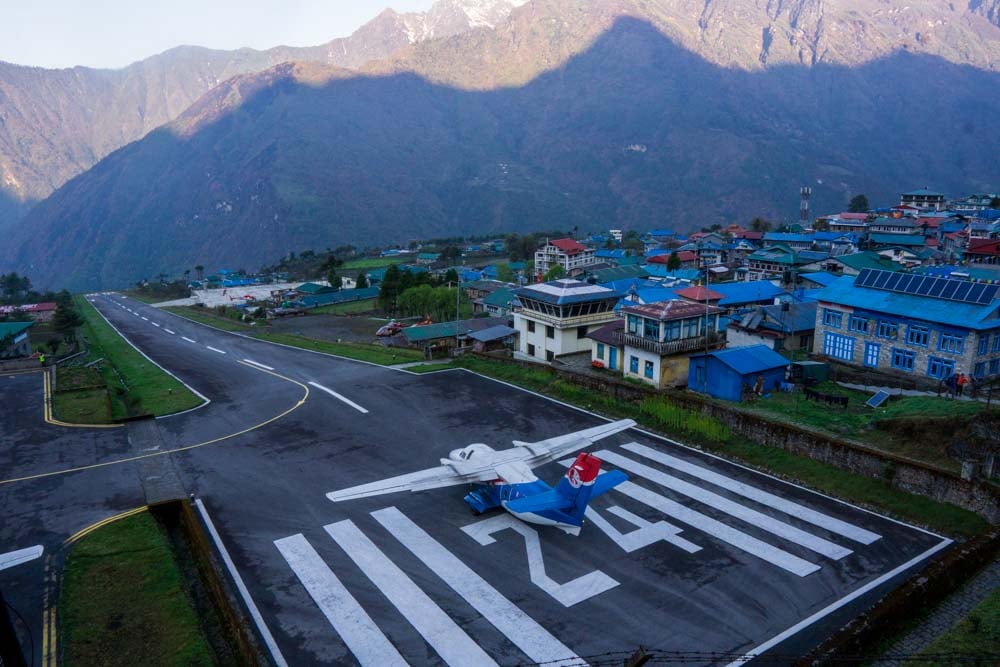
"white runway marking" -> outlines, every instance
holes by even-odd
[[[0,570],[4,570],[30,561],[39,558],[42,554],[45,548],[41,545],[34,546],[5,553],[0,555]]]
[[[243,359],[244,362],[263,369],[270,371],[274,371],[274,368],[249,359]]]
[[[512,642],[533,661],[546,663],[552,667],[559,665],[579,665],[581,661],[573,652],[428,534],[393,506],[371,514],[393,536]]]
[[[143,316],[142,315],[141,319],[148,322],[150,320],[147,317]]]
[[[162,325],[158,324],[160,323],[152,322],[152,325],[156,327],[160,327]]]
[[[620,546],[625,552],[630,553],[662,540],[672,544],[689,553],[695,553],[702,548],[683,538],[679,537],[678,533],[682,532],[680,528],[662,520],[652,523],[619,506],[610,506],[607,511],[636,526],[637,529],[625,534],[619,531],[593,507],[588,507],[585,511],[585,517],[594,525]]]
[[[807,522],[866,545],[878,540],[881,536],[875,533],[808,508],[804,506],[736,480],[635,442],[621,446],[626,450],[673,468],[714,485],[778,510]]]
[[[167,333],[173,335],[175,334],[175,332],[169,329],[165,328],[163,330]]]
[[[497,665],[494,661],[420,588],[394,563],[349,519],[328,525],[324,528],[361,570],[440,656],[448,665]]]
[[[834,560],[838,560],[852,553],[849,549],[843,547],[724,497],[657,470],[611,451],[604,450],[596,453],[598,458],[629,472],[645,478],[665,488],[673,490],[707,506],[717,509],[733,517]]]
[[[182,335],[182,339],[188,342],[197,344],[196,343],[196,341],[187,337],[183,337]]]
[[[615,487],[615,491],[623,494],[658,510],[678,521],[685,523],[713,537],[796,575],[803,577],[819,570],[820,566],[816,565],[740,531],[730,527],[723,523],[672,500],[648,490],[632,482],[627,481]]]
[[[362,413],[366,414],[370,411],[331,389],[312,381],[311,380],[308,384],[320,390],[325,392],[343,402]]]
[[[378,667],[384,665],[407,665],[405,660],[309,543],[302,534],[290,536],[273,542],[303,585],[361,665]]]
[[[227,354],[226,352],[220,349],[215,348],[211,346],[206,346],[207,349],[221,354]]]

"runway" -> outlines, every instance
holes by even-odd
[[[746,653],[802,654],[949,542],[942,538],[634,429],[597,443],[605,468],[621,468],[631,480],[593,503],[579,537],[516,521],[504,513],[473,517],[462,501],[462,487],[331,503],[327,492],[436,465],[450,450],[478,441],[503,449],[513,440],[534,441],[600,424],[599,417],[464,370],[419,375],[266,343],[207,328],[118,295],[100,295],[93,303],[137,348],[209,400],[194,411],[157,420],[164,450],[147,454],[170,459],[185,490],[202,501],[274,640],[276,661],[291,664],[570,664],[636,648],[717,653],[705,663],[725,664]],[[40,375],[0,378],[7,409],[0,439],[0,497],[4,504],[0,553],[40,544],[51,550],[84,525],[143,503],[143,492],[125,429],[86,430],[56,427],[43,422]],[[41,623],[40,560],[0,572],[4,595]],[[565,468],[556,462],[535,472],[553,482]]]

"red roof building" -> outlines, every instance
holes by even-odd
[[[674,293],[686,300],[701,303],[716,303],[722,299],[725,295],[702,286],[693,286],[674,291]]]
[[[52,319],[57,308],[56,302],[42,302],[44,303],[26,304],[16,306],[8,305],[0,305],[0,314],[7,315],[17,312],[23,313],[35,321],[47,321]]]
[[[557,248],[568,255],[576,255],[586,250],[585,246],[569,238],[550,240],[549,244]]]

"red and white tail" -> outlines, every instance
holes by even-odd
[[[574,462],[569,468],[566,475],[557,486],[556,491],[563,497],[571,500],[572,504],[566,511],[571,515],[581,518],[591,497],[594,484],[600,471],[601,462],[597,457],[587,453],[580,453]]]

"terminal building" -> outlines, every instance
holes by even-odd
[[[517,290],[516,295],[521,307],[514,315],[514,327],[518,332],[520,357],[527,359],[550,362],[557,356],[590,351],[592,343],[587,334],[616,319],[614,308],[623,294],[611,289],[571,279],[561,279],[550,282],[527,286]]]

